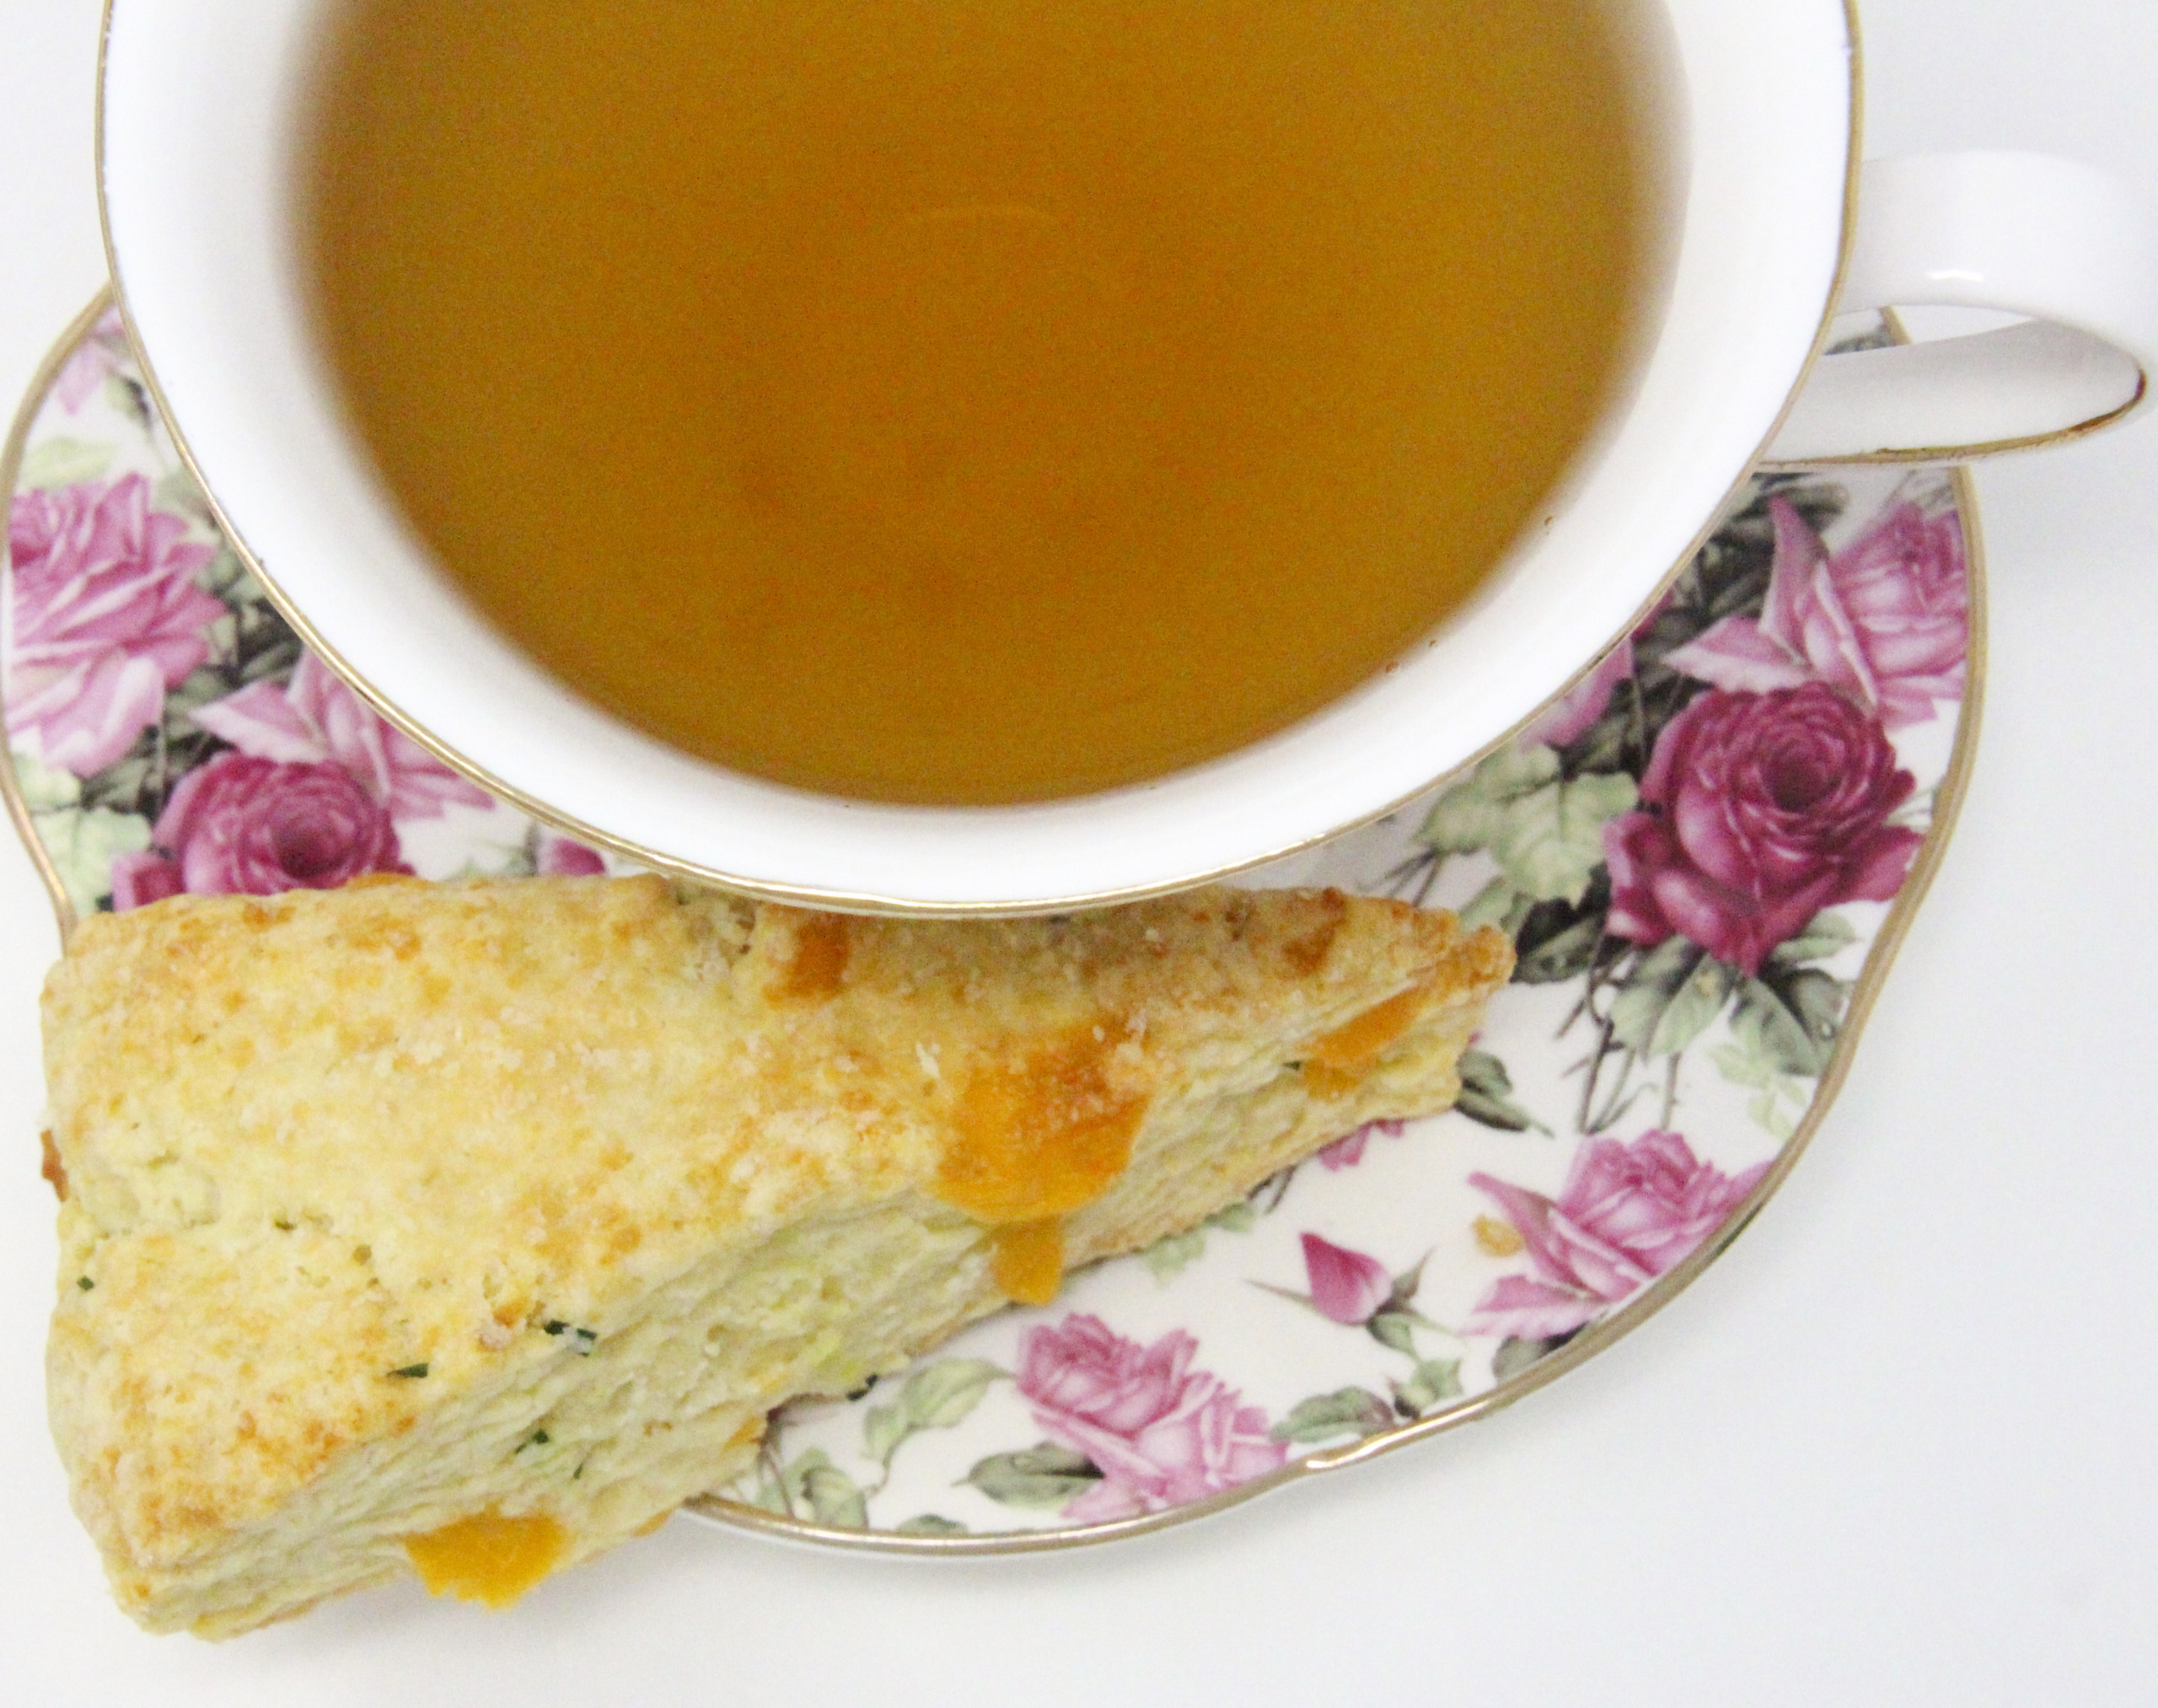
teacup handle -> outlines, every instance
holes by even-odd
[[[2095,168],[2040,154],[1969,151],[1868,161],[1861,169],[1858,221],[1839,311],[1939,305],[2005,311],[2030,318],[2011,326],[1933,341],[1833,355],[1818,361],[1763,458],[1768,463],[1964,460],[2052,443],[2110,425],[2139,409],[2158,372],[2158,233],[2140,202],[2118,180]]]

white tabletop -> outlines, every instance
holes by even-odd
[[[144,1637],[109,1603],[91,1546],[71,1518],[44,1421],[40,1349],[52,1277],[51,1198],[37,1175],[36,986],[56,943],[40,889],[11,840],[0,848],[0,1288],[20,1332],[0,1394],[0,1457],[17,1478],[0,1544],[0,1693],[16,1704],[545,1704],[664,1699],[829,1702],[847,1689],[909,1703],[1294,1703],[1337,1695],[1373,1703],[2102,1703],[2158,1700],[2158,1117],[2140,1073],[2158,1055],[2158,416],[2107,438],[1980,472],[1993,631],[1981,756],[1957,841],[1871,1023],[1847,1088],[1789,1184],[1727,1257],[1646,1328],[1507,1414],[1398,1456],[1156,1538],[1073,1555],[959,1565],[867,1560],[786,1549],[682,1521],[489,1617],[399,1589],[359,1597],[235,1644]],[[2128,0],[1865,0],[1870,152],[1976,145],[2041,148],[2109,164],[2158,201],[2158,4]],[[102,277],[89,164],[97,0],[0,0],[0,415]]]

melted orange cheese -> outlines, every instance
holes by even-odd
[[[1125,1028],[1118,1020],[1079,1025],[973,1073],[953,1111],[953,1130],[934,1184],[937,1196],[996,1229],[991,1262],[1000,1285],[1014,1297],[1039,1304],[1054,1297],[1062,1267],[1061,1218],[1101,1196],[1126,1168],[1147,1098],[1113,1086],[1108,1067]]]
[[[1361,1082],[1386,1050],[1410,1029],[1425,1005],[1428,993],[1420,987],[1414,987],[1377,1005],[1317,1040],[1305,1054],[1303,1072],[1313,1095],[1332,1097],[1345,1095]]]
[[[786,968],[778,993],[783,997],[812,1001],[829,999],[839,993],[851,953],[851,922],[845,915],[807,912],[792,915],[794,928],[792,955]]]
[[[452,1596],[499,1609],[509,1607],[556,1570],[568,1550],[570,1533],[558,1520],[546,1514],[506,1516],[490,1509],[430,1532],[405,1539],[407,1553],[427,1588],[433,1594]]]
[[[729,1438],[722,1453],[731,1453],[743,1448],[755,1444],[762,1439],[767,1427],[768,1420],[761,1415],[747,1420]]]
[[[1007,1224],[992,1228],[990,1237],[991,1271],[1000,1287],[1016,1302],[1043,1306],[1053,1302],[1060,1288],[1064,1270],[1065,1244],[1062,1219],[1048,1219]]]
[[[934,1184],[937,1197],[991,1225],[1037,1221],[1068,1214],[1098,1198],[1125,1171],[1146,1098],[1114,1089],[1108,1075],[1109,1059],[1123,1029],[1119,1023],[1079,1026],[1034,1048],[1016,1062],[995,1062],[971,1076],[953,1111],[953,1129]]]
[[[48,1129],[40,1133],[42,1153],[41,1177],[52,1186],[59,1200],[65,1203],[69,1195],[69,1187],[65,1168],[51,1131]]]

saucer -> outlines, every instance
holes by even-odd
[[[1092,1542],[1183,1521],[1296,1479],[1344,1468],[1489,1413],[1582,1362],[1672,1299],[1736,1237],[1796,1163],[1848,1070],[1860,1028],[1950,835],[1976,744],[1984,610],[1974,509],[1961,475],[1865,468],[1761,475],[1649,619],[1517,742],[1383,820],[1240,881],[1329,885],[1452,907],[1513,935],[1520,966],[1464,1063],[1461,1104],[1445,1117],[1362,1129],[1193,1231],[1073,1276],[1052,1307],[1007,1311],[853,1397],[776,1413],[756,1471],[692,1508],[718,1522],[842,1545],[928,1552],[1000,1552]],[[623,869],[496,799],[389,727],[303,647],[212,525],[102,298],[63,337],[31,388],[0,462],[12,502],[0,646],[8,743],[0,785],[66,931],[87,912],[141,905],[181,890],[260,893],[397,870],[436,878]]]

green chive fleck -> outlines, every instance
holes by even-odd
[[[572,1325],[562,1319],[550,1319],[541,1325],[547,1335],[558,1337],[566,1333],[572,1336],[575,1350],[583,1356],[589,1356],[597,1340],[596,1332]]]
[[[89,1276],[79,1276],[77,1283],[79,1288],[86,1292],[93,1289],[95,1284]]]
[[[394,1378],[421,1378],[428,1376],[429,1366],[427,1362],[423,1362],[392,1370],[389,1374]]]

